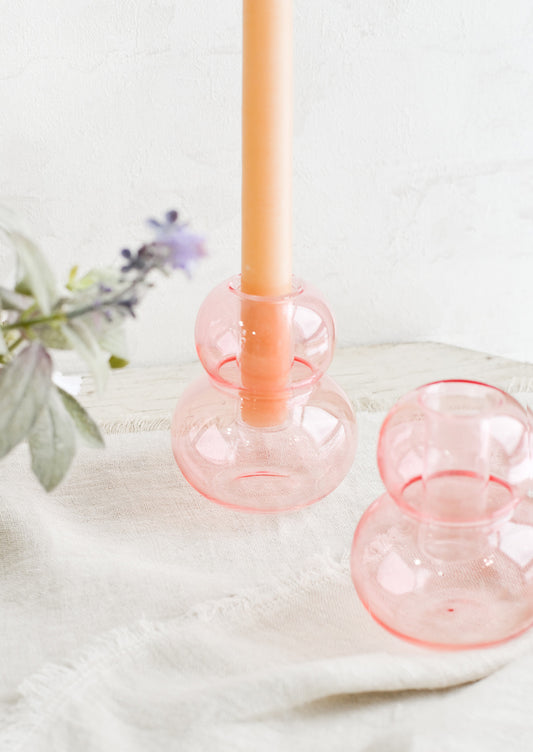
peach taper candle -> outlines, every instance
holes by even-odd
[[[242,248],[241,289],[245,295],[254,297],[243,301],[242,310],[241,376],[246,392],[242,404],[242,417],[248,424],[260,426],[276,425],[284,421],[285,401],[278,396],[287,384],[291,367],[290,306],[268,301],[291,293],[292,94],[292,0],[244,0],[243,9],[242,198]]]

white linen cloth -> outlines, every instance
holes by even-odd
[[[254,515],[224,509],[204,499],[186,484],[173,461],[168,430],[107,436],[107,450],[81,450],[64,485],[47,496],[30,474],[26,449],[20,448],[0,464],[0,528],[1,752],[63,752],[242,751],[473,752],[531,751],[533,747],[533,633],[488,650],[443,652],[416,647],[394,637],[374,623],[359,602],[349,576],[349,555],[354,529],[364,509],[382,490],[375,462],[376,438],[384,414],[358,413],[359,445],[355,463],[346,481],[328,498],[299,512],[276,515]]]

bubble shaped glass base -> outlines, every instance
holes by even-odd
[[[355,532],[351,558],[352,579],[360,599],[375,620],[395,635],[429,647],[452,649],[481,647],[501,643],[525,631],[533,622],[533,503],[522,495],[529,478],[528,420],[520,404],[495,387],[472,382],[450,381],[427,385],[404,397],[386,417],[378,443],[378,465],[388,492],[375,501],[363,516]]]
[[[335,489],[347,473],[353,460],[354,440],[351,410],[342,392],[329,377],[325,376],[309,394],[288,402],[286,420],[280,426],[258,427],[246,423],[241,417],[240,398],[225,393],[206,376],[189,387],[177,407],[172,426],[172,446],[177,463],[188,482],[207,498],[229,507],[266,512],[277,512],[306,506],[324,497]]]
[[[171,427],[172,447],[176,461],[187,481],[208,499],[231,508],[266,513],[274,513],[307,506],[331,493],[345,477],[353,461],[356,443],[355,419],[350,403],[341,388],[325,373],[333,353],[334,327],[328,307],[318,293],[295,280],[291,294],[270,298],[250,296],[241,293],[239,276],[216,287],[200,308],[195,333],[198,354],[207,374],[187,388],[176,408]]]
[[[361,520],[354,537],[351,561],[352,578],[360,600],[376,621],[395,635],[413,642],[436,648],[463,649],[494,645],[521,634],[533,624],[533,504],[527,501],[508,519],[499,525],[467,530],[422,525],[402,512],[390,496],[384,495],[369,508]]]

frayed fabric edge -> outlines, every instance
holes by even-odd
[[[130,627],[119,627],[97,637],[84,649],[62,663],[48,663],[40,670],[23,680],[16,690],[16,698],[4,715],[0,732],[0,748],[10,752],[18,752],[40,728],[54,717],[68,699],[72,689],[81,690],[97,676],[108,673],[123,656],[133,657],[149,643],[167,636],[179,626],[184,626],[195,620],[206,622],[222,617],[228,618],[243,617],[265,603],[290,599],[296,590],[300,591],[324,582],[349,577],[348,561],[337,561],[325,553],[309,559],[305,568],[277,582],[270,582],[231,595],[194,605],[178,617],[161,622],[155,622],[143,619]]]

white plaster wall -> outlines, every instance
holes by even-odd
[[[296,273],[321,287],[336,315],[340,344],[433,339],[533,360],[533,4],[528,0],[295,0],[296,99],[295,106],[294,256]],[[121,247],[144,239],[143,218],[176,207],[207,235],[211,255],[190,284],[180,275],[161,283],[143,305],[139,320],[131,330],[134,361],[160,363],[194,358],[192,331],[197,306],[214,284],[239,270],[240,245],[240,97],[241,1],[230,0],[0,0],[0,197],[28,218],[60,276],[76,261],[88,266],[110,262]],[[0,251],[0,275],[5,275],[11,265],[4,249]]]

